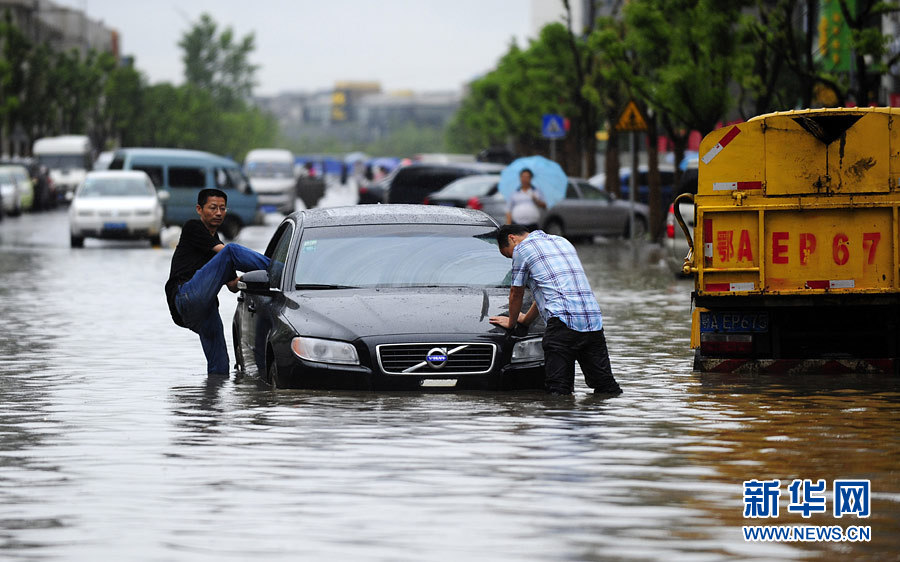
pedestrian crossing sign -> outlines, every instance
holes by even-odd
[[[648,128],[646,121],[633,99],[631,99],[620,117],[615,127],[619,131],[646,131]]]
[[[566,133],[564,119],[561,115],[553,114],[544,114],[542,121],[542,137],[550,139],[557,139],[564,138]]]

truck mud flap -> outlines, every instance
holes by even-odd
[[[849,374],[879,374],[892,375],[897,374],[898,363],[896,359],[890,358],[868,359],[745,359],[723,358],[707,358],[696,356],[694,363],[694,372],[721,373],[782,375]]]

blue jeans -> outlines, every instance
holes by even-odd
[[[230,368],[222,322],[218,310],[217,295],[224,284],[232,280],[230,276],[234,270],[245,272],[269,268],[270,259],[239,244],[229,243],[205,265],[195,273],[191,279],[180,286],[175,298],[175,305],[184,322],[185,326],[199,335],[202,347],[207,360],[207,373],[212,374],[229,374]]]

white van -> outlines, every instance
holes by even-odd
[[[286,214],[292,213],[295,209],[296,190],[297,176],[295,172],[295,161],[294,156],[289,150],[281,149],[254,149],[247,153],[244,162],[244,173],[249,179],[254,192],[258,194],[260,208],[265,211],[276,211]]]
[[[84,181],[87,171],[92,169],[93,161],[93,149],[89,137],[82,135],[66,135],[55,137],[47,137],[36,140],[33,146],[33,153],[41,165],[46,166],[49,170],[50,176],[57,190],[58,196],[68,200],[78,186]]]

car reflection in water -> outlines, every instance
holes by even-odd
[[[269,270],[245,273],[233,324],[234,345],[239,368],[254,368],[274,387],[406,389],[437,385],[465,388],[541,388],[543,383],[542,321],[535,322],[526,333],[511,334],[487,321],[490,316],[504,314],[508,307],[510,262],[499,253],[494,236],[496,222],[480,211],[421,205],[379,205],[301,211],[288,216],[277,229],[265,252],[273,261]]]

